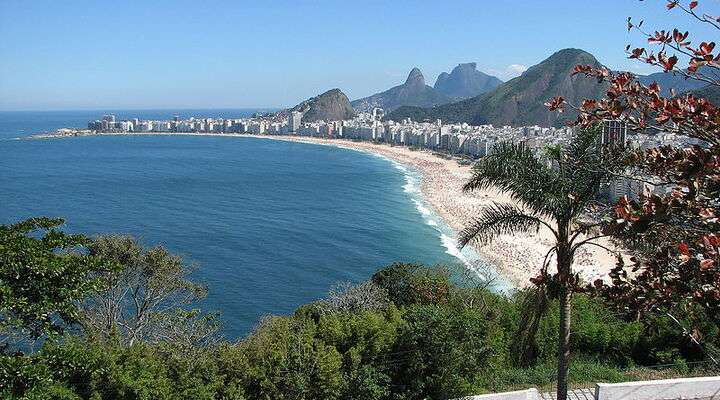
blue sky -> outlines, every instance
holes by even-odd
[[[489,1],[179,1],[30,1],[0,0],[0,110],[17,110],[139,108],[220,108],[289,106],[325,90],[339,86],[352,100],[384,90],[403,81],[412,67],[419,66],[431,86],[440,72],[448,71],[461,62],[477,62],[479,69],[507,80],[561,48],[578,47],[593,53],[601,62],[613,68],[649,72],[644,66],[626,60],[623,51],[626,43],[643,44],[642,38],[625,30],[627,15],[645,19],[647,27],[668,28],[675,24],[706,33],[684,17],[665,11],[663,0]]]

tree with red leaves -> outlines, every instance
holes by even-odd
[[[672,132],[688,139],[686,144],[670,144],[644,151],[635,151],[629,156],[628,164],[661,183],[666,192],[656,194],[647,189],[636,202],[624,197],[615,205],[613,218],[606,226],[606,232],[621,240],[633,253],[628,266],[621,258],[611,274],[611,283],[596,281],[592,288],[630,316],[664,315],[680,323],[679,319],[689,320],[694,315],[720,326],[720,222],[718,218],[720,186],[720,109],[706,99],[687,93],[662,97],[658,83],[643,85],[630,73],[579,65],[573,71],[609,84],[605,99],[586,100],[579,104],[570,104],[558,96],[545,103],[552,110],[574,109],[578,114],[576,126],[585,127],[602,120],[610,119],[624,121],[630,130],[641,132]],[[688,33],[678,29],[649,32],[642,29],[642,21],[636,24],[628,17],[628,30],[638,32],[646,39],[650,49],[625,47],[628,57],[661,68],[664,72],[703,82],[711,89],[720,88],[720,56],[713,41],[701,41],[696,46]],[[665,5],[670,12],[681,12],[696,22],[720,30],[720,17],[700,12],[698,1],[684,2],[672,0]],[[689,338],[699,345],[700,333],[695,327],[682,327]]]

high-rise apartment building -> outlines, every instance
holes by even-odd
[[[292,111],[290,114],[289,120],[288,124],[290,129],[290,132],[298,132],[299,129],[301,125],[301,121],[302,119],[303,113],[296,111]]]

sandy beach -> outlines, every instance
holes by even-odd
[[[414,169],[421,174],[421,192],[424,199],[452,230],[460,232],[482,209],[496,202],[513,202],[509,197],[494,190],[475,191],[470,193],[462,191],[462,187],[471,177],[471,166],[461,165],[456,161],[439,157],[426,150],[411,150],[407,147],[344,140],[297,136],[197,133],[183,133],[161,134],[154,133],[153,135],[226,136],[251,137],[335,146],[380,155]],[[530,286],[530,278],[537,276],[546,254],[553,244],[552,233],[543,227],[538,233],[502,235],[486,246],[476,243],[471,244],[480,256],[495,268],[498,274],[514,286],[520,288]],[[615,255],[597,246],[587,246],[578,250],[575,258],[574,269],[584,280],[591,282],[599,278],[606,279],[610,270],[615,265]],[[150,135],[151,133],[105,133],[96,135]],[[53,136],[39,135],[40,138]],[[605,247],[610,244],[604,241]]]

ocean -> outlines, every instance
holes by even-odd
[[[66,218],[66,231],[89,234],[118,233],[135,235],[147,246],[162,244],[198,267],[192,278],[208,286],[209,296],[198,305],[205,311],[220,311],[224,336],[232,341],[248,334],[264,315],[291,314],[298,306],[324,297],[336,284],[367,280],[376,270],[395,261],[445,264],[458,271],[464,268],[449,232],[423,201],[418,190],[420,178],[417,173],[379,156],[334,147],[254,138],[170,136],[133,136],[85,137],[39,140],[17,140],[29,135],[62,127],[82,127],[108,110],[48,112],[0,112],[0,223],[10,223],[38,215]],[[244,117],[258,110],[126,110],[114,112],[118,118],[169,119],[174,115],[204,117]]]

